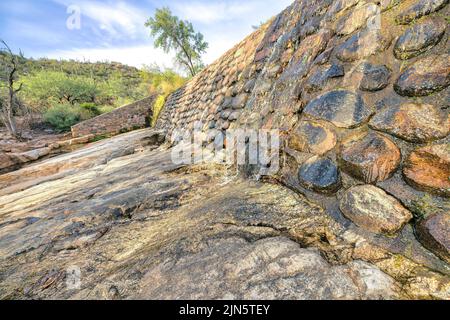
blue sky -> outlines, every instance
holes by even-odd
[[[204,59],[208,64],[220,57],[223,53],[252,32],[252,25],[257,25],[275,15],[290,4],[293,0],[170,0],[139,0],[123,1],[103,0],[99,1],[85,0],[0,0],[0,39],[4,39],[15,50],[21,49],[27,57],[42,57],[98,61],[117,61],[139,67],[145,64],[157,63],[161,66],[172,67],[173,61],[171,56],[153,48],[153,42],[144,24],[148,17],[152,16],[156,8],[168,6],[174,14],[193,23],[196,30],[203,33],[210,46]],[[66,23],[71,14],[67,9],[74,4],[81,11],[80,29],[68,30]]]

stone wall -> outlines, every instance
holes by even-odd
[[[151,96],[131,104],[116,109],[110,112],[80,123],[72,127],[72,136],[75,138],[90,135],[112,135],[136,129],[147,127],[150,125],[153,112],[153,107],[156,97],[157,96]]]
[[[351,0],[299,0],[231,50],[197,76],[184,87],[169,97],[157,125],[170,135],[175,128],[192,129],[198,120],[202,123],[204,132],[224,131],[235,127],[278,129],[284,138],[283,167],[275,178],[323,205],[338,222],[379,236],[396,237],[415,226],[417,236],[424,246],[446,261],[450,261],[449,229],[450,163],[450,120],[449,115],[450,85],[449,24],[445,17],[449,16],[448,0],[393,0],[373,1]]]

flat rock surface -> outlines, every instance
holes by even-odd
[[[8,174],[0,175],[0,298],[44,299],[53,298],[105,299],[232,298],[360,298],[450,299],[450,266],[436,245],[448,238],[444,227],[426,229],[436,242],[424,241],[415,229],[421,219],[448,212],[448,154],[443,123],[448,117],[449,70],[448,41],[430,39],[436,28],[414,28],[428,19],[438,20],[448,16],[447,0],[318,1],[296,0],[284,11],[266,23],[168,97],[156,125],[162,131],[140,130],[88,145],[76,151],[49,159],[50,154]],[[190,166],[176,165],[172,160],[169,140],[173,131],[200,129],[206,143],[221,147],[225,142],[214,139],[215,134],[228,129],[278,130],[281,144],[279,170],[270,176],[261,176],[256,165],[223,166],[208,164]],[[370,183],[357,193],[358,206],[339,206],[351,189]],[[400,39],[404,51],[419,56],[406,60],[396,59],[393,40]],[[421,106],[405,110],[395,107],[413,103]],[[30,159],[39,158],[40,151],[25,155]],[[366,71],[357,68],[363,64],[370,64]]]
[[[323,209],[285,187],[237,178],[228,168],[208,165],[188,167],[174,165],[170,159],[171,150],[162,146],[152,152],[155,132],[142,130],[94,144],[97,153],[93,156],[89,146],[67,155],[51,159],[52,164],[85,157],[96,164],[79,168],[69,168],[56,173],[46,170],[19,189],[4,190],[0,198],[0,297],[28,299],[129,299],[218,298],[285,299],[356,299],[403,298],[411,295],[445,297],[446,278],[412,261],[413,267],[426,273],[424,284],[439,283],[439,288],[426,289],[412,280],[403,285],[389,271],[397,256],[375,246],[352,253],[353,241],[369,244],[370,240],[362,240],[361,236],[339,236],[345,231]],[[126,145],[120,141],[127,141],[135,146],[135,152],[127,155],[121,151]],[[375,264],[370,262],[371,251],[384,257]],[[95,161],[95,156],[102,160],[107,153],[119,155],[107,161]],[[395,269],[402,274],[408,269]],[[38,165],[46,167],[48,160]]]
[[[281,299],[311,300],[332,299],[358,299],[363,297],[377,299],[387,295],[395,299],[397,289],[393,280],[369,264],[360,261],[356,261],[344,266],[332,266],[325,261],[316,250],[302,249],[294,242],[286,238],[279,237],[260,240],[252,243],[237,237],[227,239],[211,240],[199,252],[180,260],[167,261],[149,270],[144,276],[142,290],[135,298],[155,297],[161,299],[203,299],[206,291],[212,299],[250,299],[254,300]],[[362,282],[355,283],[351,273]],[[197,281],[193,282],[194,277]]]
[[[18,189],[26,185],[31,179],[35,184],[38,179],[46,179],[51,176],[58,173],[70,170],[87,168],[106,163],[115,158],[134,153],[136,149],[141,147],[150,141],[155,137],[155,133],[144,130],[135,131],[127,135],[118,136],[117,138],[104,140],[90,145],[82,149],[77,152],[59,156],[45,161],[41,163],[32,164],[20,170],[11,172],[0,176],[0,195],[7,192]]]

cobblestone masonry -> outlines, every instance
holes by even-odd
[[[298,0],[208,67],[185,86],[169,97],[157,125],[170,136],[174,129],[192,129],[197,120],[204,124],[203,130],[224,131],[231,128],[279,129],[287,140],[282,151],[284,160],[282,170],[275,178],[322,204],[338,220],[346,224],[349,220],[370,231],[377,229],[373,221],[383,222],[386,231],[401,230],[405,223],[413,226],[431,215],[445,215],[440,223],[430,224],[420,239],[434,239],[426,242],[426,246],[440,257],[449,258],[450,238],[447,222],[450,209],[448,198],[450,187],[450,141],[449,137],[450,65],[448,34],[449,1],[407,0],[362,1],[358,0]],[[343,181],[324,191],[322,168],[324,162],[329,169],[335,164],[339,169],[330,171],[329,181]],[[380,190],[364,187],[354,197],[345,196],[352,187],[369,184]],[[306,134],[302,130],[309,122],[314,130]],[[338,202],[348,213],[344,218],[339,208]],[[321,145],[329,146],[328,150],[319,150]],[[403,211],[402,206],[406,207],[414,216]],[[403,213],[402,217],[394,216],[397,211]]]
[[[0,176],[0,299],[50,299],[159,299],[181,298],[192,299],[376,299],[381,298],[450,299],[450,189],[449,100],[450,68],[448,34],[449,0],[298,0],[202,72],[184,87],[170,96],[157,125],[161,130],[139,130],[91,144],[82,149]],[[189,167],[174,163],[173,150],[159,144],[176,128],[192,128],[197,120],[203,121],[205,130],[227,131],[231,128],[278,129],[282,132],[281,169],[268,178],[272,184],[240,179],[231,168],[213,165]],[[74,139],[90,141],[94,135],[119,131],[142,125],[153,100],[126,107],[78,126],[91,136]],[[82,272],[81,289],[75,290],[66,284],[74,265]],[[18,155],[22,159],[33,159],[47,153],[48,148]],[[242,166],[242,172],[250,176],[255,172],[251,166]]]
[[[72,136],[75,138],[90,135],[112,135],[144,127],[149,126],[152,115],[152,109],[156,96],[151,96],[131,104],[118,108],[113,111],[83,122],[72,127]]]

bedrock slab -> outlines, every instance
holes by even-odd
[[[362,296],[370,297],[376,299],[382,296],[395,296],[396,288],[393,280],[369,264],[358,260],[344,266],[331,266],[314,250],[302,249],[294,242],[285,238],[279,237],[249,243],[240,238],[213,240],[199,252],[182,259],[159,265],[149,270],[144,277],[142,291],[137,297],[153,297],[159,299],[203,299],[206,291],[211,299],[244,299],[269,300],[278,298],[308,300],[315,299],[357,299]],[[353,274],[363,282],[356,284],[349,274]]]
[[[226,298],[231,299],[257,298],[272,299],[378,299],[416,297],[448,298],[446,291],[450,284],[445,277],[396,253],[389,253],[376,245],[354,253],[356,242],[368,245],[374,240],[353,232],[349,235],[327,212],[301,195],[282,185],[239,179],[230,168],[214,165],[184,166],[173,164],[170,150],[163,145],[155,149],[159,140],[150,129],[105,140],[93,145],[96,153],[88,146],[64,156],[51,159],[52,164],[85,157],[85,162],[91,161],[89,166],[71,167],[56,172],[44,171],[36,178],[28,177],[28,183],[3,189],[0,198],[0,299],[169,299],[173,298],[202,299]],[[74,269],[81,273],[81,288],[69,289],[65,281]],[[135,153],[122,152],[134,141]],[[100,160],[113,153],[109,161],[95,161],[95,157]],[[38,165],[45,167],[51,160],[47,160]],[[409,262],[399,263],[399,258]]]
[[[152,299],[195,298],[212,299],[224,298],[307,299],[349,298],[361,299],[400,298],[397,282],[374,265],[357,260],[336,267],[322,257],[319,250],[323,233],[334,234],[336,226],[323,210],[295,193],[281,186],[233,178],[224,184],[225,167],[185,167],[172,164],[171,151],[161,147],[156,150],[145,149],[137,153],[121,156],[102,164],[51,174],[45,182],[39,180],[25,188],[0,196],[0,271],[1,277],[0,298],[121,299],[129,298]],[[82,287],[74,291],[66,286],[67,270],[81,270]],[[281,230],[288,230],[299,243],[285,237]],[[70,155],[81,156],[81,150]],[[311,249],[301,248],[300,242]]]

